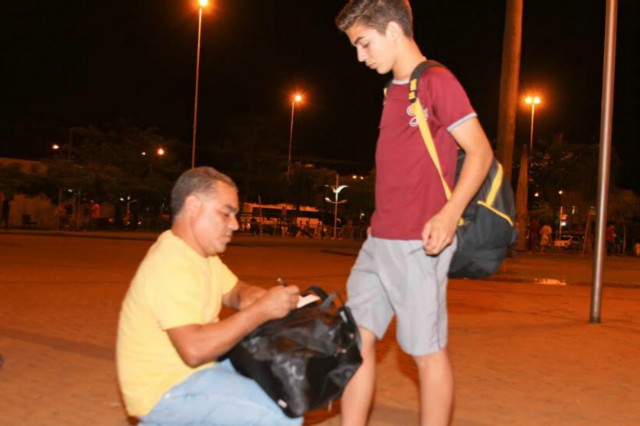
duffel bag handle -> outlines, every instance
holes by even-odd
[[[325,312],[337,297],[341,302],[341,306],[344,306],[344,302],[337,292],[332,292],[329,296],[320,286],[312,285],[300,294],[305,295],[312,293],[318,296],[322,302],[320,309]],[[276,280],[280,285],[287,286],[288,284],[284,278],[278,277]]]

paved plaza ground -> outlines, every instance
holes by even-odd
[[[450,324],[450,350],[457,386],[453,425],[639,425],[640,417],[640,258],[606,258],[602,304],[602,324],[589,324],[592,258],[577,254],[553,253],[541,255],[520,254],[507,260],[501,272],[489,281],[451,280],[449,294]],[[132,424],[123,410],[115,376],[114,349],[119,307],[132,275],[156,235],[139,233],[69,234],[27,233],[0,233],[0,350],[5,362],[0,368],[0,425],[85,425],[126,426]],[[325,241],[237,236],[223,260],[245,281],[264,286],[272,285],[279,276],[303,288],[313,283],[344,294],[344,284],[360,243],[348,241]],[[417,425],[417,388],[414,362],[399,350],[392,329],[378,349],[378,390],[371,425]],[[306,416],[305,425],[333,426],[339,423],[339,403],[330,411],[321,409]]]

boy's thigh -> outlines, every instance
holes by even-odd
[[[227,426],[260,425],[302,425],[302,418],[290,419],[259,386],[255,381],[238,374],[228,360],[195,373],[185,381],[168,391],[150,413],[141,419],[143,425],[214,425]]]
[[[398,292],[400,296],[392,301],[397,315],[397,339],[402,349],[409,354],[416,356],[431,354],[439,351],[447,345],[448,335],[447,289],[449,265],[456,248],[456,240],[437,256],[427,256],[422,249],[414,250],[407,256],[405,265],[399,265],[393,276],[390,272],[389,277],[400,285],[403,290]]]
[[[378,338],[382,338],[394,313],[397,318],[397,338],[402,349],[412,355],[424,355],[436,352],[446,346],[448,322],[446,302],[447,286],[447,275],[452,256],[456,247],[456,240],[438,256],[426,256],[421,241],[385,240],[370,237],[364,245],[355,264],[348,282],[349,302],[358,325],[371,330]]]
[[[393,310],[379,275],[379,266],[376,251],[378,239],[369,236],[363,245],[347,281],[348,305],[357,324],[373,333],[377,339],[382,339],[394,314]]]

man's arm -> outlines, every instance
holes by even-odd
[[[458,126],[450,132],[459,145],[465,152],[465,160],[458,180],[450,198],[440,211],[425,224],[422,234],[423,246],[428,255],[437,255],[452,242],[459,220],[466,207],[481,186],[488,173],[493,157],[493,153],[488,140],[477,118],[471,118]]]
[[[266,293],[265,289],[245,283],[239,280],[238,281],[232,290],[223,295],[222,302],[224,306],[232,308],[236,310],[241,310],[246,308]]]
[[[269,320],[286,316],[290,311],[296,307],[299,297],[299,289],[295,286],[276,286],[264,292],[261,296],[254,298],[257,292],[250,289],[251,286],[239,282],[236,286],[241,285],[236,295],[225,295],[226,298],[234,299],[230,303],[236,303],[244,309],[216,323],[202,324],[192,324],[168,329],[167,332],[171,341],[185,363],[191,367],[195,367],[214,360],[227,352],[246,335],[263,323]],[[242,300],[246,295],[247,303]],[[249,299],[253,299],[252,303],[248,304]]]

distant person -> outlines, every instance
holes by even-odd
[[[384,102],[376,150],[375,210],[371,222],[371,234],[364,243],[347,282],[348,303],[360,328],[363,363],[345,390],[341,405],[342,413],[341,421],[344,426],[366,425],[373,399],[376,377],[376,340],[382,339],[393,317],[397,316],[397,338],[402,349],[413,357],[416,364],[420,388],[420,416],[422,425],[438,426],[449,424],[453,401],[454,381],[447,350],[448,330],[446,296],[449,265],[456,246],[455,233],[461,214],[487,175],[493,156],[489,142],[462,86],[451,72],[444,67],[430,68],[420,77],[418,91],[439,155],[444,177],[454,192],[448,201],[437,171],[428,154],[409,100],[409,81],[414,68],[426,59],[413,37],[412,11],[408,0],[350,0],[336,18],[338,28],[344,31],[357,52],[357,60],[380,74],[393,73],[393,80]],[[460,177],[454,189],[458,145],[466,154]]]
[[[100,210],[101,208],[99,203],[92,200],[91,202],[90,215],[90,227],[94,230],[98,228],[98,220],[100,217]]]
[[[57,223],[57,228],[58,230],[62,229],[66,229],[68,223],[67,212],[66,207],[62,204],[58,204],[58,205],[54,211],[54,215],[56,219]]]
[[[238,198],[236,185],[230,178],[210,167],[198,167],[184,172],[174,185],[171,196],[173,223],[171,229],[162,233],[147,253],[133,279],[121,308],[117,340],[117,364],[118,376],[127,412],[140,419],[142,425],[265,425],[301,425],[302,418],[289,419],[256,382],[237,373],[228,359],[219,363],[218,358],[227,352],[246,335],[268,320],[286,316],[297,304],[299,292],[296,286],[276,286],[267,290],[243,283],[225,266],[220,257],[237,229]],[[222,304],[238,311],[223,319],[219,318]]]
[[[258,227],[259,227],[257,219],[254,217],[252,217],[249,224],[250,230],[252,236],[257,236],[258,234]]]
[[[537,217],[532,217],[530,221],[529,228],[529,240],[530,248],[529,246],[531,252],[538,249],[540,238],[540,224]]]
[[[606,246],[607,254],[611,256],[614,252],[616,244],[616,238],[615,227],[613,223],[609,223],[609,224],[606,228]]]
[[[82,206],[81,222],[80,227],[82,230],[86,230],[91,229],[92,225],[91,214],[91,204],[87,202],[85,202]]]
[[[552,244],[552,229],[549,224],[545,223],[542,227],[540,231],[540,238],[541,236],[540,245],[540,252],[544,252],[545,248],[550,249]]]
[[[6,196],[5,196],[2,202],[2,215],[3,225],[5,230],[8,230],[9,226],[10,212],[12,197]]]

